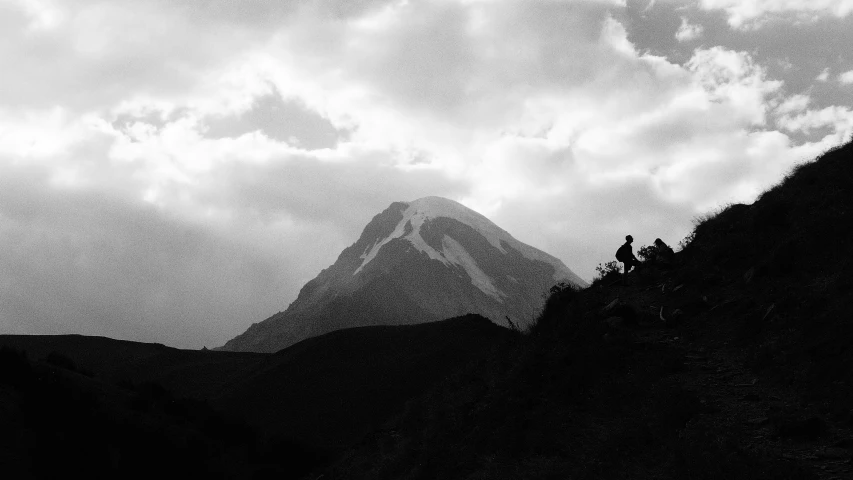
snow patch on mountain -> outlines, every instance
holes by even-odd
[[[427,220],[442,217],[452,218],[473,228],[501,253],[506,254],[503,242],[522,254],[525,258],[546,263],[555,267],[554,280],[560,280],[576,277],[558,259],[518,241],[507,232],[496,225],[484,216],[454,201],[440,197],[431,196],[422,198],[409,203],[394,231],[384,239],[379,239],[361,255],[362,263],[351,275],[356,275],[375,258],[381,248],[391,240],[402,237],[406,239],[418,250],[427,254],[430,259],[436,260],[446,265],[454,264],[463,266],[458,258],[451,259],[445,252],[438,252],[427,244],[420,235],[420,228]],[[407,223],[411,223],[411,230],[407,232]],[[442,250],[447,250],[444,244]]]
[[[490,277],[478,267],[475,261],[459,242],[445,234],[442,241],[442,249],[445,257],[452,263],[461,266],[469,276],[473,285],[475,286],[486,294],[500,302],[506,295],[497,288]]]
[[[473,228],[481,234],[488,242],[502,253],[507,253],[501,244],[501,240],[512,239],[509,233],[498,227],[489,219],[457,202],[441,197],[431,196],[412,201],[408,210],[413,210],[413,215],[420,214],[426,219],[446,217],[454,219]]]
[[[420,228],[427,220],[442,217],[452,218],[472,227],[482,235],[488,242],[502,253],[506,253],[500,242],[507,237],[511,238],[508,233],[498,228],[489,220],[485,217],[456,202],[440,197],[425,197],[409,203],[408,207],[403,213],[403,217],[398,223],[392,233],[384,239],[379,240],[361,256],[363,260],[361,264],[352,274],[356,275],[374,259],[382,247],[393,239],[402,237],[409,241],[416,249],[427,254],[430,259],[436,260],[446,265],[454,264],[463,265],[449,258],[442,252],[438,252],[424,241],[420,234]],[[406,234],[407,226],[410,222],[412,229]]]
[[[445,257],[427,244],[420,235],[420,228],[427,219],[433,217],[428,217],[422,212],[418,212],[413,206],[413,202],[404,212],[403,218],[397,225],[392,233],[385,238],[377,241],[361,256],[363,260],[360,266],[354,271],[352,275],[356,275],[368,264],[375,258],[382,247],[394,239],[405,236],[408,241],[414,245],[416,249],[427,254],[430,259],[437,260],[446,265],[450,263]],[[406,224],[411,221],[412,231],[406,235]]]

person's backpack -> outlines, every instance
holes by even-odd
[[[621,246],[617,251],[615,256],[618,261],[624,263],[629,260],[632,256],[630,250],[630,245],[626,243]]]

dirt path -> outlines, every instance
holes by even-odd
[[[726,348],[712,349],[695,341],[689,341],[674,330],[656,327],[638,330],[636,339],[638,343],[658,343],[674,349],[683,360],[684,369],[672,376],[686,389],[699,397],[704,412],[690,419],[681,435],[687,436],[713,432],[721,439],[736,439],[738,450],[778,459],[782,462],[793,462],[813,472],[821,480],[853,479],[853,464],[851,458],[852,440],[844,434],[844,430],[830,423],[813,408],[798,401],[796,392],[768,384],[742,365]]]
[[[699,397],[703,412],[690,419],[681,435],[688,436],[712,432],[722,441],[736,440],[736,450],[794,463],[812,472],[821,480],[853,479],[853,439],[847,426],[834,423],[831,415],[805,400],[802,389],[778,384],[767,378],[762,378],[747,366],[745,359],[755,355],[756,344],[748,342],[736,347],[737,329],[749,315],[765,320],[773,312],[775,304],[766,305],[736,284],[712,288],[683,279],[671,274],[660,273],[655,275],[631,277],[631,285],[612,285],[601,293],[604,306],[617,299],[637,311],[640,325],[634,332],[636,342],[661,345],[673,350],[683,363],[683,368],[671,377],[686,389]]]

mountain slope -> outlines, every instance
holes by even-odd
[[[552,478],[594,479],[627,478],[686,479],[825,479],[853,477],[853,284],[850,277],[853,255],[853,144],[847,144],[800,168],[750,205],[732,205],[698,223],[691,242],[676,255],[674,269],[648,263],[629,276],[629,285],[622,286],[618,276],[596,281],[584,291],[563,290],[552,296],[529,336],[519,339],[512,352],[472,366],[411,403],[406,412],[323,474],[326,479],[521,479]]]
[[[434,384],[506,344],[516,334],[479,316],[469,316],[410,326],[380,326],[345,329],[306,340],[274,354],[180,350],[164,346],[77,335],[45,336],[0,336],[0,428],[10,436],[0,442],[0,463],[21,478],[41,469],[31,461],[74,456],[71,466],[87,464],[86,471],[126,472],[139,457],[153,451],[162,456],[180,456],[188,442],[209,442],[210,450],[192,451],[177,463],[213,478],[256,478],[245,473],[269,463],[274,472],[294,474],[314,468],[354,444]],[[114,464],[104,460],[98,450],[84,451],[87,444],[102,447],[109,443]],[[155,463],[138,474],[163,476],[165,465]],[[42,437],[21,442],[13,439],[31,429]],[[217,462],[227,462],[230,470],[217,470]],[[147,426],[158,429],[154,434],[140,434]],[[225,450],[235,457],[219,458]],[[154,438],[157,445],[143,445]]]
[[[268,355],[253,353],[182,350],[158,344],[144,343],[81,335],[0,335],[0,346],[24,352],[32,359],[44,359],[55,353],[71,359],[78,368],[108,382],[130,382],[134,383],[155,382],[164,386],[177,395],[199,399],[208,399],[217,395],[231,379],[240,378],[262,365]]]
[[[41,336],[24,341],[31,347],[26,354],[6,346],[0,347],[0,468],[4,478],[27,479],[47,479],[67,477],[69,471],[82,478],[105,479],[194,478],[200,476],[213,479],[256,478],[268,471],[291,472],[298,475],[314,467],[310,452],[295,445],[272,444],[263,440],[248,427],[216,413],[204,402],[176,397],[158,385],[124,383],[120,385],[75,369],[75,359],[53,353],[44,361],[33,361],[40,342],[46,340],[53,345],[84,342],[93,345],[118,342],[100,338],[91,339],[64,337],[56,339]],[[147,350],[151,345],[124,343],[128,350]],[[118,350],[112,350],[118,357],[128,359]]]
[[[351,446],[371,430],[402,409],[407,400],[424,392],[435,383],[453,373],[470,361],[484,356],[507,341],[512,333],[479,316],[470,315],[454,319],[411,326],[380,326],[345,329],[306,340],[272,355],[262,366],[228,387],[212,402],[226,411],[241,417],[265,431],[274,432],[320,448],[335,449]]]
[[[273,352],[306,338],[344,328],[371,325],[402,325],[429,322],[471,313],[482,315],[501,325],[507,325],[507,315],[518,325],[527,325],[541,306],[543,294],[556,283],[564,281],[578,285],[586,283],[556,258],[520,242],[481,215],[453,201],[438,197],[427,197],[408,203],[396,202],[371,220],[355,243],[342,251],[335,263],[305,285],[294,302],[286,310],[250,327],[246,332],[226,343],[222,350]]]

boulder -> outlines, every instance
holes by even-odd
[[[620,317],[624,323],[632,325],[637,324],[638,315],[637,311],[634,307],[623,302],[618,297],[605,306],[599,312],[600,317],[605,318]]]

